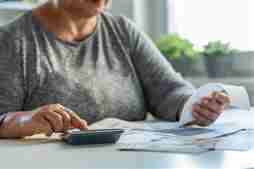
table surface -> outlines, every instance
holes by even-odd
[[[117,168],[119,169],[124,168],[128,169],[137,168],[139,169],[144,168],[151,168],[155,169],[160,168],[200,168],[204,169],[208,168],[219,169],[223,168],[230,169],[236,168],[239,169],[245,169],[254,167],[254,150],[244,152],[222,151],[214,151],[196,155],[186,154],[164,153],[140,152],[126,152],[118,151],[114,145],[108,145],[92,147],[82,146],[71,146],[58,141],[50,141],[40,140],[23,142],[19,140],[0,140],[0,149],[1,153],[0,158],[0,168],[79,168]],[[251,119],[239,111],[236,115],[228,115],[237,119],[240,117],[246,117]],[[248,121],[251,123],[254,121]]]
[[[230,151],[222,152],[210,152],[199,155],[176,154],[170,153],[133,152],[120,152],[116,150],[114,146],[91,147],[81,146],[75,147],[67,145],[63,143],[40,143],[42,144],[34,143],[18,143],[15,141],[9,141],[5,140],[0,143],[1,155],[1,168],[75,168],[111,168],[124,168],[129,169],[136,168],[141,169],[154,168],[152,169],[163,168],[210,168],[217,169],[224,168],[231,169],[235,168],[240,169],[254,167],[254,162],[253,158],[254,154],[254,150],[246,152],[228,152]]]

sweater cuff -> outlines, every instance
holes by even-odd
[[[179,121],[180,121],[181,114],[185,105],[185,104],[192,95],[193,94],[188,94],[190,95],[186,95],[182,96],[180,103],[179,108],[176,115],[176,120]]]
[[[7,115],[7,113],[0,112],[0,127],[1,127]]]

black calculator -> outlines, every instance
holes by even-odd
[[[124,131],[123,129],[98,129],[100,130],[95,130],[77,131],[73,131],[67,134],[63,137],[63,140],[67,143],[73,145],[83,145],[102,144],[112,144],[116,143],[119,139],[121,135]]]

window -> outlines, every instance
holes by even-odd
[[[170,32],[175,32],[190,40],[199,47],[203,46],[205,44],[209,41],[217,40],[221,40],[225,42],[230,42],[233,47],[243,50],[254,50],[254,18],[253,20],[254,12],[254,0],[168,0],[169,18],[169,23],[168,27]]]

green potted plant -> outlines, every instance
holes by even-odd
[[[209,77],[222,77],[233,76],[234,72],[233,71],[233,56],[237,54],[238,52],[239,51],[231,47],[229,43],[223,43],[223,42],[219,40],[217,41],[212,41],[208,43],[208,44],[204,46],[203,54],[205,58],[205,61],[208,74]]]
[[[172,65],[176,71],[181,73],[184,76],[203,76],[206,74],[204,65],[200,56],[201,56],[198,51],[193,48],[193,44],[188,40],[181,37],[177,34],[168,34],[159,39],[157,43],[156,42],[157,46],[161,52],[168,60]]]

